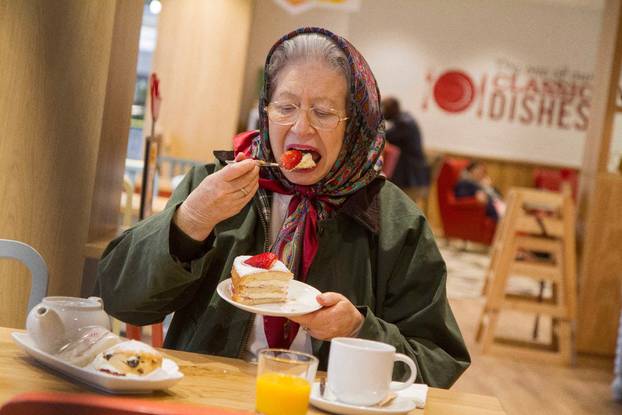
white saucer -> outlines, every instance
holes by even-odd
[[[292,317],[307,314],[320,309],[321,305],[316,300],[316,296],[322,293],[318,290],[311,286],[296,280],[290,280],[288,288],[288,298],[286,302],[282,303],[273,303],[254,305],[248,305],[237,302],[232,299],[231,290],[231,279],[227,279],[218,283],[217,292],[221,298],[233,305],[243,310],[260,315],[280,317]]]
[[[184,377],[175,361],[164,358],[162,364],[162,368],[157,370],[150,374],[143,377],[121,377],[97,371],[88,367],[83,368],[70,364],[55,356],[39,350],[28,334],[20,332],[12,332],[12,338],[27,353],[39,362],[72,378],[109,393],[120,394],[126,394],[147,393],[157,390],[168,389]]]
[[[319,382],[315,382],[312,387],[310,399],[311,404],[318,408],[332,413],[344,415],[359,415],[372,414],[377,415],[388,414],[386,415],[406,414],[415,409],[416,405],[414,401],[398,396],[390,403],[386,406],[382,407],[350,405],[340,402],[333,396],[328,387],[325,388],[324,396],[320,396]]]

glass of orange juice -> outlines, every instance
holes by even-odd
[[[258,368],[256,386],[256,411],[263,415],[305,415],[307,411],[311,387],[313,383],[318,364],[318,359],[310,354],[282,349],[264,349],[259,352],[258,359]]]

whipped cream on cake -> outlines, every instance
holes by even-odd
[[[300,161],[294,168],[295,169],[306,169],[315,167],[316,165],[311,154],[312,153],[303,153],[303,155]]]
[[[274,254],[267,253],[252,256],[239,256],[234,259],[234,263],[231,271],[232,283],[232,299],[241,303],[251,305],[269,303],[281,303],[287,301],[288,288],[289,282],[294,276],[283,263],[274,257],[272,261],[262,261],[266,256]],[[246,263],[246,261],[257,264],[256,266]],[[254,262],[251,258],[260,260]]]

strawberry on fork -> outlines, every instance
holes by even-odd
[[[280,162],[281,166],[287,170],[293,170],[300,162],[303,156],[302,152],[294,149],[295,150],[290,150],[286,151],[281,155]]]

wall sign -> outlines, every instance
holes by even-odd
[[[478,73],[457,68],[440,70],[430,70],[425,75],[425,83],[428,91],[423,97],[422,110],[427,112],[432,104],[443,111],[448,116],[459,116],[479,119],[483,122],[494,122],[518,124],[564,130],[585,131],[587,128],[590,106],[592,74],[576,71],[572,71],[567,68],[549,68],[542,66],[523,66],[499,58],[495,69]]]

